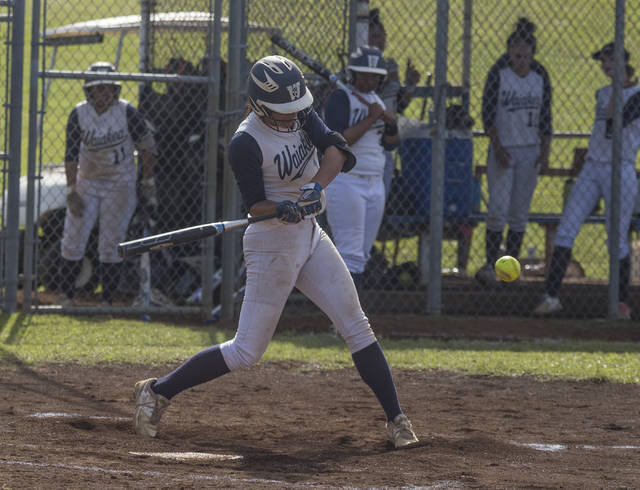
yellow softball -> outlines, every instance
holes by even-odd
[[[516,280],[519,276],[521,272],[521,267],[519,262],[516,258],[507,255],[499,258],[495,264],[495,270],[497,278],[503,281],[507,282],[511,282]]]

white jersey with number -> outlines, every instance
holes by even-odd
[[[500,70],[500,80],[498,102],[496,118],[496,126],[500,140],[505,147],[525,146],[536,145],[540,140],[539,121],[542,105],[544,81],[541,75],[532,70],[524,78],[518,75],[509,67]]]
[[[589,143],[587,158],[595,161],[611,163],[612,159],[612,128],[610,123],[607,129],[607,110],[613,91],[612,85],[599,89],[596,93],[596,99],[595,120]],[[623,121],[624,125],[622,133],[622,161],[634,165],[636,160],[638,149],[640,149],[640,118],[635,118],[628,121]],[[623,90],[623,104],[627,104],[630,98],[640,92],[640,86],[634,85]]]
[[[384,171],[385,161],[384,149],[382,145],[382,140],[384,129],[384,123],[381,119],[377,119],[373,124],[363,135],[359,140],[350,145],[352,150],[357,157],[357,161],[356,165],[351,172],[352,175],[373,176],[382,176]],[[348,127],[354,126],[369,115],[369,107],[357,97],[352,90],[346,94],[349,96],[349,105],[350,109]],[[387,109],[381,98],[375,92],[363,93],[358,92],[359,96],[365,99],[369,104],[378,103],[383,109]]]
[[[136,182],[136,168],[134,158],[134,142],[128,128],[127,111],[128,101],[120,99],[112,104],[104,113],[98,114],[90,103],[83,101],[74,108],[77,112],[79,125],[81,133],[81,140],[78,158],[78,175],[80,179],[115,181],[122,182]]]

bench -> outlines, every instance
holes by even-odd
[[[474,211],[470,214],[465,216],[443,216],[444,224],[443,235],[444,239],[454,239],[458,241],[458,267],[465,270],[471,242],[472,229],[480,222],[486,222],[487,212]],[[412,225],[419,239],[418,256],[418,264],[421,272],[422,282],[426,281],[429,250],[428,244],[429,236],[429,216],[421,214],[413,215],[386,215],[384,221],[387,226]],[[543,226],[545,233],[544,256],[546,265],[548,266],[552,253],[557,229],[563,213],[530,213],[528,221]],[[575,148],[573,161],[571,168],[548,168],[539,175],[553,177],[576,178],[582,167],[586,153],[586,148]],[[591,214],[584,222],[591,224],[605,224],[605,216],[601,214]],[[486,165],[476,165],[474,169],[474,178],[479,181],[486,172]],[[640,216],[632,216],[630,231],[640,230]]]

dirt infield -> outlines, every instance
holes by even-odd
[[[263,363],[185,392],[174,399],[161,423],[159,438],[149,440],[136,437],[131,426],[133,384],[136,380],[164,373],[175,366],[97,365],[25,365],[15,358],[0,363],[0,484],[5,488],[324,488],[418,487],[437,488],[640,488],[640,390],[638,386],[588,382],[544,382],[528,377],[464,376],[446,372],[393,370],[401,400],[422,442],[415,448],[392,451],[385,441],[383,412],[353,368],[325,372],[308,365],[284,363]],[[526,338],[536,331],[533,323],[511,323],[508,337]],[[415,329],[414,335],[438,336],[437,328]],[[487,337],[503,337],[505,332],[495,325]],[[636,328],[621,327],[631,338]],[[401,324],[408,329],[412,322],[406,319]]]

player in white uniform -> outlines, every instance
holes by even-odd
[[[376,90],[384,103],[386,108],[393,113],[402,114],[412,100],[415,88],[420,79],[420,74],[411,63],[407,64],[405,75],[405,85],[402,85],[399,79],[399,68],[397,63],[394,59],[384,56],[384,52],[386,45],[386,32],[380,18],[379,8],[374,8],[369,11],[369,45],[379,48],[383,53],[387,75],[382,85]],[[395,170],[394,155],[392,151],[385,151],[385,166],[383,178],[385,189],[385,197],[388,198]]]
[[[147,205],[157,205],[153,173],[155,162],[155,142],[152,134],[139,111],[125,100],[119,99],[120,83],[113,80],[88,79],[83,85],[86,100],[76,105],[69,115],[66,131],[65,167],[67,183],[67,209],[61,246],[62,260],[60,267],[60,288],[63,294],[59,302],[65,307],[73,304],[75,280],[81,269],[82,260],[92,228],[99,220],[99,255],[103,302],[110,304],[119,281],[121,260],[117,253],[117,244],[125,239],[127,228],[136,206],[136,181],[137,175],[134,153],[135,147],[139,150],[142,163],[142,191]],[[115,72],[114,66],[106,62],[96,62],[89,67],[90,72]]]
[[[535,314],[550,314],[563,309],[558,297],[561,284],[571,257],[573,244],[581,226],[601,197],[604,198],[606,226],[608,234],[610,229],[610,211],[611,195],[613,87],[609,85],[596,91],[595,119],[584,164],[570,192],[555,239],[553,253],[545,286],[545,294],[541,302],[534,310]],[[625,76],[623,92],[624,105],[623,110],[621,186],[619,253],[620,260],[619,319],[631,319],[631,309],[627,304],[630,276],[630,253],[628,235],[637,189],[637,178],[635,168],[637,153],[640,148],[640,88],[633,78],[634,70],[628,63],[629,54],[625,49]],[[593,55],[594,59],[600,61],[603,72],[612,80],[614,74],[613,43],[609,43]]]
[[[142,435],[155,437],[160,416],[172,397],[186,389],[256,363],[265,351],[274,332],[286,301],[295,286],[326,313],[346,341],[359,374],[376,395],[387,416],[387,435],[396,448],[418,441],[409,421],[400,408],[394,383],[386,359],[362,310],[354,284],[335,246],[317,223],[314,216],[323,209],[324,189],[341,171],[348,172],[356,162],[343,137],[327,128],[311,106],[313,99],[306,87],[302,73],[292,60],[279,56],[269,56],[254,63],[247,83],[251,112],[240,125],[229,145],[229,157],[245,206],[253,217],[276,212],[279,219],[251,224],[245,231],[243,242],[247,274],[246,286],[237,332],[233,340],[209,348],[195,355],[166,377],[141,381],[136,384],[135,430]],[[323,152],[322,160],[318,159],[318,150]]]
[[[397,146],[399,138],[395,114],[386,108],[376,91],[387,72],[382,54],[378,48],[364,45],[350,55],[347,71],[350,79],[347,92],[339,87],[329,95],[324,108],[324,118],[329,128],[342,134],[357,158],[357,164],[351,172],[338,175],[326,190],[327,196],[327,217],[334,242],[354,279],[358,290],[362,286],[364,270],[383,217],[385,206],[385,190],[383,178],[385,163],[385,150],[391,150]]]
[[[508,223],[509,227],[506,240],[506,254],[518,258],[523,239],[532,198],[536,186],[538,173],[548,166],[552,129],[551,106],[551,85],[546,71],[543,66],[533,59],[537,42],[533,34],[535,26],[524,18],[519,20],[516,29],[507,40],[507,53],[498,60],[490,70],[484,87],[482,113],[485,130],[490,139],[487,168],[489,198],[486,235],[486,264],[476,273],[476,279],[483,284],[495,282],[494,265],[499,255],[504,225]]]

